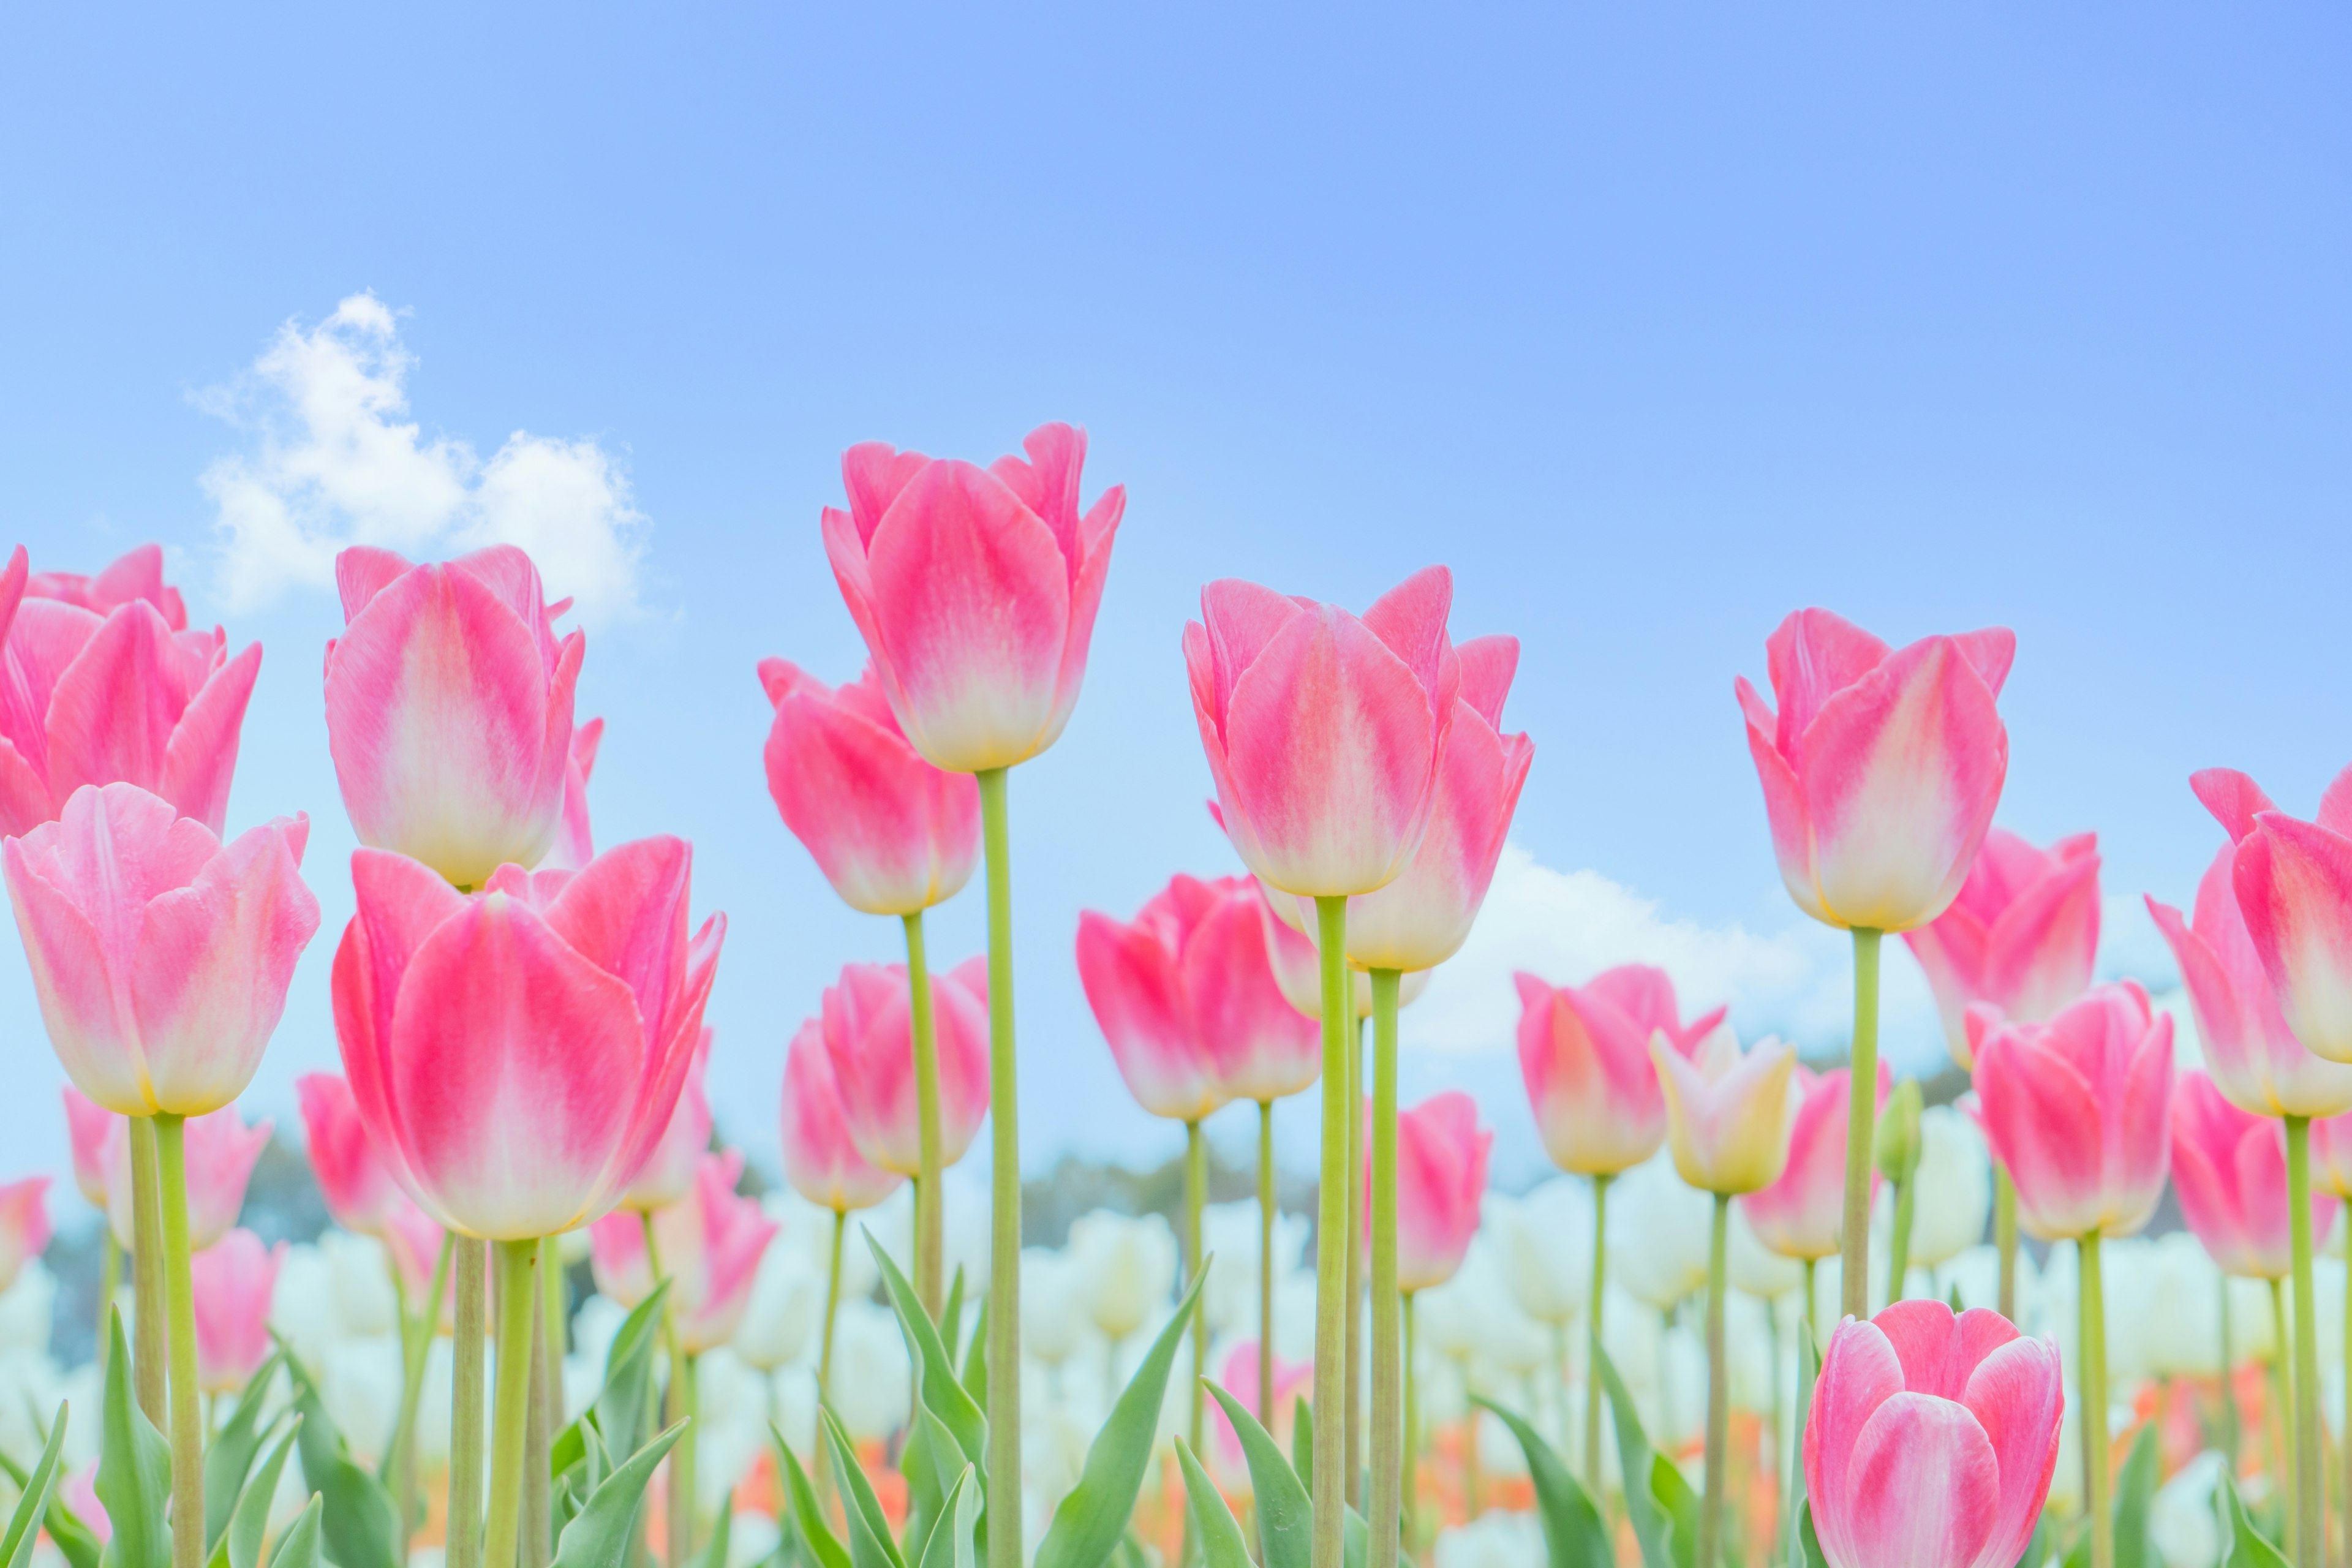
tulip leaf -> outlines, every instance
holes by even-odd
[[[914,1561],[914,1568],[976,1568],[975,1535],[982,1500],[977,1468],[966,1462],[948,1493],[947,1499],[922,1550]]]
[[[1311,1557],[1312,1531],[1311,1502],[1307,1487],[1269,1433],[1238,1400],[1213,1382],[1202,1379],[1211,1395],[1219,1403],[1238,1436],[1252,1481],[1259,1526],[1266,1556],[1265,1568],[1308,1568]]]
[[[1235,1517],[1183,1438],[1175,1438],[1175,1448],[1181,1467],[1186,1499],[1203,1552],[1206,1568],[1253,1568],[1245,1537]],[[1277,1562],[1271,1536],[1267,1542],[1268,1568]]]
[[[248,1474],[268,1434],[262,1415],[285,1354],[280,1349],[248,1381],[231,1415],[205,1448],[204,1479],[207,1553],[216,1549],[229,1524]]]
[[[1471,1401],[1497,1415],[1516,1436],[1526,1458],[1536,1497],[1538,1517],[1546,1541],[1548,1568],[1614,1568],[1614,1553],[1605,1527],[1591,1497],[1570,1472],[1549,1444],[1520,1415],[1475,1394]]]
[[[965,1348],[960,1382],[974,1405],[984,1418],[988,1408],[988,1391],[986,1352],[989,1316],[988,1302],[984,1297],[975,1316],[972,1333]]]
[[[166,1568],[171,1557],[167,1508],[170,1488],[169,1445],[133,1399],[131,1385],[131,1358],[117,1310],[110,1318],[110,1342],[103,1398],[100,1458],[94,1489],[111,1523],[112,1534],[105,1554],[110,1568]]]
[[[820,1406],[818,1416],[823,1440],[826,1442],[839,1477],[850,1561],[854,1568],[907,1568],[891,1531],[886,1515],[849,1438],[830,1409]]]
[[[286,1464],[296,1449],[299,1432],[289,1430],[242,1488],[215,1550],[215,1563],[226,1563],[228,1568],[259,1568],[270,1510]]]
[[[52,1486],[42,1526],[66,1560],[69,1568],[99,1568],[103,1549],[91,1530],[65,1502],[61,1490]],[[0,1452],[0,1472],[5,1472],[23,1492],[30,1489],[31,1481],[26,1471],[4,1452]],[[66,1416],[66,1405],[60,1405],[58,1420],[61,1424]]]
[[[2256,1530],[2232,1480],[2225,1472],[2220,1479],[2226,1501],[2227,1552],[2221,1568],[2286,1568],[2286,1560],[2277,1548]]]
[[[962,1268],[959,1265],[954,1273],[939,1320],[940,1337],[951,1361],[960,1346],[962,1312],[965,1305],[966,1279]]]
[[[939,1416],[922,1400],[918,1390],[911,1434],[900,1455],[900,1468],[908,1483],[908,1503],[905,1531],[901,1537],[902,1555],[911,1563],[919,1563],[938,1520],[945,1516],[951,1504],[955,1483],[970,1463]],[[976,1478],[975,1499],[984,1503]]]
[[[1181,1301],[1152,1345],[1088,1449],[1077,1483],[1059,1504],[1034,1558],[1034,1568],[1099,1568],[1126,1530],[1150,1463],[1173,1362],[1199,1301],[1213,1258],[1204,1258]]]
[[[1660,1505],[1654,1492],[1654,1453],[1644,1433],[1632,1398],[1607,1353],[1596,1348],[1596,1358],[1615,1424],[1627,1516],[1635,1534],[1644,1568],[1684,1568],[1675,1550],[1673,1517]],[[1652,1477],[1652,1484],[1641,1484],[1639,1478]]]
[[[792,1517],[808,1548],[807,1556],[813,1560],[812,1568],[851,1568],[849,1554],[831,1529],[820,1501],[800,1461],[772,1422],[771,1435],[781,1458],[790,1496]]]
[[[644,1435],[654,1431],[653,1365],[655,1349],[669,1283],[666,1278],[626,1316],[608,1350],[604,1384],[591,1407],[608,1454],[614,1461],[635,1455]]]
[[[1653,1454],[1651,1492],[1657,1509],[1671,1524],[1669,1542],[1675,1568],[1693,1568],[1701,1511],[1701,1500],[1676,1465],[1664,1454]]]
[[[269,1568],[321,1568],[323,1495],[314,1492],[303,1510],[288,1529],[269,1560]]]
[[[1806,1568],[1828,1568],[1825,1556],[1820,1545],[1809,1501],[1800,1511],[1799,1533]],[[2041,1560],[2029,1554],[2023,1561],[2029,1564],[2038,1564]]]
[[[2158,1460],[2155,1423],[2142,1425],[2119,1476],[2113,1505],[2115,1568],[2163,1568],[2154,1554],[2149,1537],[2149,1513],[2158,1477]]]
[[[26,1568],[39,1534],[37,1522],[49,1507],[58,1477],[62,1445],[68,1422],[68,1407],[61,1404],[50,1428],[46,1446],[30,1476],[21,1481],[21,1495],[0,1540],[0,1568]]]
[[[1294,1424],[1291,1461],[1296,1475],[1301,1483],[1311,1493],[1314,1472],[1314,1447],[1315,1431],[1312,1409],[1304,1395],[1294,1399]]]
[[[732,1518],[734,1511],[734,1491],[731,1488],[723,1500],[716,1520],[711,1539],[694,1559],[695,1568],[726,1568],[730,1542]]]
[[[629,1552],[644,1493],[655,1470],[686,1428],[682,1420],[654,1436],[593,1489],[559,1537],[552,1568],[622,1568]]]
[[[986,1421],[979,1407],[955,1377],[953,1363],[935,1326],[922,1309],[908,1280],[868,1231],[865,1238],[879,1268],[903,1331],[912,1347],[919,1396],[951,1433],[964,1458],[981,1468],[981,1486],[986,1489]]]
[[[322,1550],[327,1560],[338,1568],[403,1568],[402,1532],[398,1510],[387,1489],[373,1471],[354,1461],[340,1431],[326,1413],[317,1384],[300,1360],[289,1350],[282,1353],[296,1390],[295,1408],[301,1420],[296,1431],[304,1482],[328,1503],[320,1525]]]

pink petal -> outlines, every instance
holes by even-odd
[[[2273,808],[2272,801],[2248,775],[2235,770],[2215,768],[2200,771],[2189,779],[2192,791],[2234,841],[2242,841],[2253,831],[2255,816]]]
[[[1768,668],[1780,713],[1771,743],[1794,770],[1803,768],[1803,738],[1814,718],[1832,695],[1856,683],[1885,659],[1890,650],[1883,641],[1825,609],[1812,608],[1791,613],[1767,640]]]
[[[1305,612],[1298,602],[1255,584],[1238,579],[1220,579],[1202,590],[1202,621],[1193,625],[1204,630],[1198,654],[1193,653],[1188,635],[1188,661],[1197,698],[1213,719],[1220,740],[1226,738],[1225,723],[1234,690],[1242,677],[1279,633]]]
[[[184,815],[203,822],[216,834],[223,831],[239,743],[241,727],[261,660],[260,644],[250,645],[210,677],[182,713],[167,744],[159,792]]]
[[[2308,1049],[2333,1061],[2352,1062],[2352,839],[2273,811],[2257,817],[2257,831],[2241,843],[2233,871],[2241,908],[2290,1028]]]
[[[2352,837],[2352,766],[2347,766],[2336,776],[2323,795],[2315,820],[2318,826],[2345,837]]]
[[[2021,1219],[2033,1234],[2047,1240],[2082,1236],[2099,1224],[2104,1182],[2102,1118],[2091,1084],[2056,1051],[2024,1043],[2014,1030],[2003,1030],[1981,1043],[1973,1079],[1980,1100],[1982,1126],[1995,1156],[2009,1168],[2018,1191]]]
[[[852,505],[848,514],[861,545],[868,544],[887,510],[908,484],[929,461],[923,454],[912,450],[898,451],[883,442],[856,444],[845,452],[842,464],[845,489]]]
[[[2050,1342],[2012,1337],[1990,1352],[1970,1375],[1961,1401],[1987,1438],[1997,1467],[1999,1490],[1987,1539],[1975,1558],[1981,1568],[2003,1568],[2019,1561],[2038,1521],[2055,1468],[2065,1392],[2058,1355]]]
[[[335,564],[335,578],[347,626],[388,585],[411,569],[412,563],[396,552],[370,546],[351,546],[337,554]]]
[[[1833,1331],[1820,1370],[1811,1412],[1803,1434],[1803,1464],[1817,1531],[1826,1555],[1842,1568],[1863,1568],[1857,1556],[1853,1516],[1860,1500],[1853,1480],[1853,1454],[1871,1420],[1882,1405],[1904,1393],[1904,1371],[1888,1338],[1870,1322],[1847,1318]]]
[[[117,610],[106,619],[59,678],[49,704],[47,774],[53,801],[59,808],[79,784],[125,781],[152,791],[163,787],[173,731],[190,696],[173,679],[168,626],[153,606],[141,601]]]
[[[1832,1552],[1826,1536],[1822,1543],[1832,1568],[1973,1568],[1983,1563],[2001,1500],[1999,1461],[1984,1431],[1968,1409],[1949,1400],[1902,1392],[1881,1404],[1853,1446],[1847,1515],[1839,1527],[1840,1550]]]
[[[1488,636],[1464,642],[1455,648],[1461,663],[1460,700],[1468,704],[1491,728],[1500,731],[1502,710],[1517,670],[1520,651],[1518,638],[1506,636]]]
[[[1815,876],[1813,833],[1802,784],[1770,736],[1767,720],[1759,720],[1760,700],[1744,677],[1735,679],[1735,690],[1746,712],[1748,747],[1761,784],[1776,859],[1787,889],[1801,909],[1816,919],[1831,923],[1832,917],[1823,903]]]
[[[1988,936],[1985,989],[2012,1018],[2028,1022],[2046,1021],[2084,992],[2091,982],[2100,931],[2099,859],[2095,855],[2074,858],[2029,887],[1995,919]]]

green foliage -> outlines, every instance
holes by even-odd
[[[1826,1560],[1819,1542],[1809,1501],[1802,1509],[1800,1518],[1800,1537],[1807,1568],[1827,1568]],[[2040,1561],[2029,1553],[2024,1562],[2029,1564],[2036,1564]]]
[[[591,1408],[608,1456],[615,1458],[636,1455],[645,1437],[656,1429],[653,1373],[655,1352],[669,1282],[666,1279],[627,1315],[608,1350],[604,1381]]]
[[[45,1517],[40,1523],[67,1561],[69,1568],[100,1568],[103,1549],[91,1529],[67,1505],[59,1489],[54,1484],[49,1488]],[[32,1489],[32,1478],[4,1453],[0,1453],[0,1469],[9,1476],[22,1493]],[[61,1426],[66,1418],[66,1406],[60,1405],[56,1424]],[[45,1440],[54,1442],[58,1434],[54,1426]]]
[[[203,1461],[207,1553],[215,1552],[227,1529],[250,1469],[268,1435],[263,1412],[283,1363],[283,1350],[273,1355],[247,1383],[229,1417],[207,1445]]]
[[[2221,1568],[2286,1568],[2286,1560],[2277,1548],[2256,1530],[2231,1479],[2225,1474],[2220,1481],[2223,1497],[2226,1551]]]
[[[1236,1399],[1218,1385],[1204,1379],[1209,1392],[1227,1415],[1240,1441],[1252,1481],[1258,1523],[1266,1555],[1265,1568],[1308,1568],[1311,1557],[1311,1500],[1301,1472],[1286,1460],[1272,1436]],[[1307,1474],[1311,1475],[1311,1451],[1307,1457]]]
[[[981,1503],[981,1492],[977,1467],[966,1463],[949,1490],[944,1507],[921,1550],[913,1559],[914,1568],[974,1568],[978,1557],[975,1538]]]
[[[851,1568],[906,1568],[905,1561],[891,1534],[885,1513],[846,1435],[829,1409],[820,1407],[818,1415],[822,1438],[828,1446],[834,1461],[844,1511]]]
[[[771,1436],[780,1458],[789,1494],[792,1517],[813,1562],[810,1568],[851,1568],[849,1554],[830,1528],[817,1495],[797,1457],[772,1422]]]
[[[1605,1525],[1591,1498],[1564,1466],[1553,1449],[1524,1418],[1475,1394],[1472,1402],[1494,1413],[1512,1432],[1526,1457],[1536,1497],[1538,1517],[1546,1540],[1548,1568],[1615,1568],[1614,1555]]]
[[[59,1475],[62,1445],[68,1424],[68,1408],[61,1403],[52,1423],[45,1447],[30,1476],[19,1476],[20,1497],[0,1540],[0,1568],[26,1568],[39,1534],[38,1521],[50,1505]]]
[[[1294,1400],[1294,1427],[1292,1442],[1292,1464],[1297,1476],[1310,1490],[1314,1473],[1314,1449],[1315,1436],[1313,1413],[1306,1398],[1300,1395]]]
[[[1631,1396],[1605,1351],[1598,1353],[1599,1371],[1612,1410],[1627,1514],[1640,1547],[1643,1568],[1687,1568],[1694,1543],[1687,1539],[1677,1543],[1672,1497],[1663,1502],[1656,1489],[1659,1466],[1643,1431]],[[1682,1478],[1667,1465],[1676,1484]],[[1641,1484],[1640,1478],[1649,1478],[1651,1484]]]
[[[286,1464],[296,1450],[299,1433],[290,1431],[279,1440],[261,1467],[246,1479],[227,1511],[229,1515],[209,1555],[210,1568],[259,1568],[270,1507]]]
[[[2142,1425],[2120,1474],[2113,1504],[2115,1559],[2116,1568],[2163,1568],[2149,1540],[2149,1510],[2158,1483],[2158,1458],[2156,1426],[2151,1422]]]
[[[293,1382],[296,1411],[301,1419],[296,1434],[305,1482],[325,1500],[320,1528],[321,1544],[326,1559],[337,1568],[404,1568],[402,1531],[397,1508],[388,1489],[373,1471],[355,1462],[341,1433],[327,1414],[316,1383],[299,1359],[287,1350],[283,1359]]]
[[[314,1492],[309,1502],[293,1524],[289,1526],[270,1559],[269,1568],[321,1568],[324,1497]]]
[[[168,1568],[170,1554],[168,1515],[170,1461],[168,1443],[135,1403],[131,1387],[131,1360],[118,1310],[110,1316],[110,1345],[102,1399],[101,1447],[95,1490],[110,1521],[113,1533],[104,1554],[111,1568]]]
[[[876,1259],[915,1363],[917,1395],[951,1434],[963,1459],[980,1468],[980,1485],[985,1489],[986,1421],[981,1408],[957,1377],[951,1357],[936,1327],[922,1310],[912,1287],[892,1259],[868,1233],[866,1240]]]
[[[719,1510],[711,1539],[694,1558],[696,1568],[726,1568],[730,1542],[732,1519],[734,1511],[734,1492],[730,1489]]]
[[[976,1313],[972,1334],[964,1350],[961,1384],[975,1406],[985,1415],[988,1406],[986,1349],[988,1334],[988,1303],[983,1297]]]
[[[1182,1470],[1187,1503],[1202,1547],[1206,1568],[1253,1568],[1245,1538],[1231,1510],[1181,1436],[1174,1443]],[[1268,1568],[1277,1561],[1269,1539]]]
[[[686,1428],[682,1420],[657,1435],[596,1485],[559,1535],[552,1568],[622,1568],[628,1553],[645,1489],[656,1469]]]

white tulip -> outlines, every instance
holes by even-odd
[[[364,1463],[380,1461],[390,1443],[403,1393],[404,1373],[401,1348],[396,1334],[347,1337],[335,1342],[317,1368],[321,1400],[330,1418]]]
[[[2223,1455],[2210,1449],[2194,1458],[2154,1493],[2147,1519],[2149,1538],[2166,1568],[2217,1568],[2222,1557],[2222,1540],[2214,1496],[2226,1462]]]
[[[1468,1524],[1443,1529],[1437,1536],[1433,1553],[1434,1568],[1540,1568],[1547,1560],[1544,1541],[1533,1512],[1490,1510]]]
[[[1078,1263],[1067,1253],[1033,1247],[1022,1251],[1021,1310],[1024,1354],[1048,1366],[1058,1366],[1073,1358],[1089,1342],[1092,1328],[1087,1315],[1084,1285]]]
[[[1205,1206],[1202,1215],[1203,1248],[1215,1261],[1203,1292],[1202,1308],[1213,1332],[1255,1340],[1258,1329],[1261,1238],[1259,1208],[1255,1199]],[[1307,1215],[1276,1212],[1273,1249],[1277,1283],[1300,1267],[1311,1228]]]
[[[1493,1233],[1509,1288],[1521,1311],[1546,1325],[1565,1325],[1587,1310],[1591,1281],[1593,1205],[1590,1184],[1560,1175],[1542,1183],[1516,1202],[1488,1197],[1484,1227]]]
[[[1706,1285],[1712,1217],[1712,1196],[1686,1185],[1676,1173],[1668,1153],[1662,1149],[1660,1154],[1625,1173],[1612,1184],[1608,1203],[1608,1279],[1654,1309],[1672,1308]]]
[[[827,1286],[828,1256],[812,1257],[806,1240],[810,1232],[821,1230],[828,1253],[833,1215],[782,1187],[762,1199],[763,1210],[782,1226],[761,1258],[749,1301],[731,1347],[745,1363],[766,1373],[813,1353],[811,1346],[819,1332]],[[858,1238],[844,1237],[845,1273],[846,1250]]]
[[[830,1401],[849,1437],[858,1441],[888,1437],[899,1428],[908,1413],[911,1393],[911,1370],[898,1321],[892,1310],[865,1300],[843,1302],[838,1310],[829,1391]]]
[[[961,1273],[966,1301],[975,1301],[985,1294],[991,1252],[990,1192],[984,1181],[967,1174],[961,1167],[951,1167],[941,1175],[942,1268],[943,1289]],[[866,1290],[878,1280],[878,1274],[858,1233],[863,1228],[870,1231],[901,1271],[911,1279],[913,1272],[913,1184],[899,1186],[881,1204],[851,1217],[850,1235],[845,1248],[845,1297],[865,1291],[850,1289],[849,1254],[854,1251],[867,1273]],[[824,1219],[818,1230],[829,1244],[830,1211],[805,1205]]]
[[[751,1568],[768,1560],[776,1551],[782,1540],[781,1529],[777,1521],[753,1509],[744,1508],[735,1510],[730,1521],[726,1568]]]
[[[398,1333],[397,1301],[392,1283],[386,1249],[378,1239],[330,1228],[319,1237],[318,1249],[329,1268],[340,1331],[345,1335],[370,1336]]]
[[[1115,1346],[1129,1338],[1169,1303],[1178,1275],[1178,1252],[1174,1234],[1165,1218],[1158,1215],[1131,1216],[1098,1209],[1076,1219],[1070,1228],[1067,1252],[1079,1268],[1086,1309],[1097,1330]]]
[[[2217,1376],[2220,1370],[2220,1331],[2221,1276],[2202,1247],[2188,1231],[2175,1231],[2159,1238],[2154,1243],[2147,1300],[2162,1303],[2162,1310],[2148,1312],[2143,1330],[2149,1371],[2158,1376]]]
[[[333,1267],[319,1247],[308,1244],[290,1247],[280,1262],[272,1294],[269,1324],[309,1368],[322,1366],[334,1342],[342,1336],[341,1315]]]
[[[1727,1269],[1733,1289],[1752,1298],[1771,1300],[1801,1289],[1804,1273],[1801,1262],[1770,1250],[1756,1236],[1740,1205],[1735,1203],[1730,1211],[1727,1245]]]

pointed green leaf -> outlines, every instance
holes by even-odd
[[[1175,1438],[1175,1447],[1182,1471],[1186,1499],[1208,1568],[1253,1568],[1245,1538],[1236,1519],[1183,1438]]]
[[[961,1346],[961,1318],[965,1305],[966,1278],[960,1264],[952,1276],[950,1286],[943,1305],[939,1322],[940,1340],[952,1362]]]
[[[258,1468],[250,1475],[235,1503],[215,1550],[231,1568],[259,1568],[271,1506],[287,1462],[296,1449],[299,1434],[290,1430],[276,1446]]]
[[[2277,1548],[2256,1530],[2231,1479],[2226,1473],[2220,1479],[2226,1500],[2225,1523],[2228,1537],[2224,1568],[2286,1568],[2286,1560]]]
[[[655,1428],[653,1374],[656,1344],[669,1282],[666,1278],[624,1321],[607,1352],[604,1382],[591,1407],[608,1454],[615,1463],[637,1451],[642,1436]]]
[[[553,1568],[622,1568],[629,1552],[644,1493],[654,1472],[684,1431],[687,1424],[681,1420],[650,1439],[593,1489],[558,1539]]]
[[[1674,1551],[1672,1520],[1659,1506],[1651,1486],[1638,1483],[1640,1478],[1654,1476],[1653,1454],[1631,1396],[1605,1351],[1598,1352],[1597,1361],[1613,1415],[1628,1520],[1635,1533],[1644,1568],[1679,1568]]]
[[[1314,1473],[1314,1445],[1315,1436],[1313,1412],[1306,1398],[1301,1396],[1294,1399],[1294,1426],[1291,1461],[1296,1475],[1311,1495]]]
[[[282,1350],[270,1357],[247,1383],[229,1417],[206,1446],[204,1457],[204,1482],[207,1553],[216,1548],[226,1531],[250,1469],[262,1447],[266,1433],[263,1414],[282,1362]]]
[[[1803,1552],[1805,1568],[1827,1568],[1826,1560],[1819,1542],[1809,1502],[1801,1510],[1799,1533]],[[2030,1555],[2022,1561],[2028,1564],[2038,1564],[2042,1560]]]
[[[287,1349],[283,1360],[294,1385],[295,1409],[301,1419],[296,1434],[304,1482],[327,1501],[320,1523],[322,1553],[337,1568],[402,1568],[402,1542],[398,1510],[387,1489],[372,1470],[357,1463],[326,1410],[315,1381],[300,1359]]]
[[[850,1561],[854,1568],[907,1568],[890,1531],[887,1520],[847,1436],[828,1408],[819,1407],[818,1417],[823,1436],[828,1447],[839,1477]]]
[[[851,1568],[849,1554],[832,1531],[815,1491],[800,1462],[773,1424],[770,1423],[772,1438],[781,1458],[790,1496],[792,1518],[813,1561],[812,1568]]]
[[[988,1408],[988,1394],[986,1355],[989,1313],[988,1303],[984,1296],[975,1318],[972,1334],[966,1346],[960,1382],[975,1406],[984,1417]]]
[[[323,1495],[314,1492],[299,1516],[288,1529],[270,1559],[269,1568],[322,1568]]]
[[[1614,1553],[1604,1524],[1589,1494],[1567,1469],[1550,1446],[1519,1415],[1481,1396],[1472,1394],[1473,1403],[1492,1412],[1513,1432],[1526,1458],[1536,1496],[1538,1517],[1546,1540],[1548,1568],[1615,1568]]]
[[[1693,1568],[1701,1511],[1700,1498],[1670,1458],[1657,1453],[1652,1460],[1652,1496],[1660,1513],[1671,1522],[1670,1543],[1675,1568]]]
[[[2115,1568],[2162,1568],[2150,1543],[2148,1515],[2158,1479],[2158,1459],[2155,1422],[2142,1425],[2118,1478],[2113,1506]]]
[[[38,1537],[37,1522],[48,1507],[58,1478],[62,1445],[68,1423],[68,1406],[60,1403],[43,1451],[30,1476],[21,1481],[21,1495],[0,1541],[0,1568],[26,1568]]]
[[[970,1462],[939,1416],[922,1400],[917,1392],[911,1434],[900,1456],[899,1468],[908,1482],[908,1505],[906,1527],[900,1540],[903,1555],[910,1564],[919,1563],[932,1530],[951,1505],[954,1484]],[[975,1478],[974,1499],[981,1497],[980,1484]]]
[[[1214,1383],[1203,1380],[1208,1391],[1223,1409],[1239,1438],[1252,1482],[1259,1529],[1266,1554],[1265,1568],[1309,1568],[1312,1546],[1311,1500],[1307,1486],[1267,1431],[1238,1400]]]
[[[923,1311],[910,1283],[868,1231],[865,1239],[877,1263],[903,1331],[912,1345],[919,1396],[952,1434],[964,1458],[981,1468],[981,1485],[986,1486],[986,1421],[979,1407],[955,1376],[954,1366],[936,1327]]]
[[[965,1463],[950,1491],[940,1515],[915,1563],[915,1568],[975,1568],[977,1555],[975,1539],[981,1500],[977,1467]]]
[[[703,1550],[696,1555],[697,1568],[726,1568],[731,1532],[731,1521],[734,1511],[734,1491],[730,1488],[719,1510],[711,1539]]]
[[[60,1489],[52,1487],[42,1527],[65,1558],[69,1568],[99,1568],[105,1551],[93,1531],[65,1501]],[[29,1479],[24,1470],[4,1453],[0,1453],[0,1467],[22,1489],[29,1486]]]
[[[131,1386],[131,1359],[117,1310],[110,1317],[110,1344],[103,1396],[100,1458],[94,1489],[111,1523],[112,1536],[105,1551],[110,1568],[169,1568],[170,1542],[167,1511],[170,1486],[168,1444],[134,1401]]]

